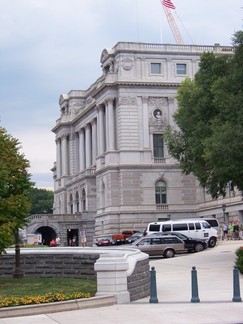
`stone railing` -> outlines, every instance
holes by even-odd
[[[141,252],[137,249],[122,246],[115,248],[111,247],[107,248],[72,247],[64,248],[60,247],[52,248],[38,248],[34,249],[30,248],[21,249],[21,269],[24,273],[24,277],[38,277],[47,278],[63,277],[89,279],[97,279],[97,291],[96,296],[115,295],[117,303],[124,303],[149,296],[150,290],[150,276],[148,255]],[[0,256],[0,278],[9,278],[13,277],[15,261],[15,249],[8,249],[7,254]]]

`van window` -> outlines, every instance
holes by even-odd
[[[171,224],[165,224],[167,225],[163,225],[162,228],[162,232],[171,232]]]
[[[218,227],[219,225],[217,220],[215,219],[216,220],[212,219],[207,219],[209,220],[205,220],[212,226],[210,227]]]
[[[187,231],[188,229],[187,223],[182,223],[178,224],[173,224],[173,231]]]
[[[208,229],[212,227],[206,222],[202,222],[202,227]]]
[[[189,226],[189,230],[194,230],[195,229],[194,224],[195,223],[189,223],[188,226]]]
[[[150,224],[149,229],[149,231],[154,232],[159,232],[160,230],[160,225],[158,224]]]
[[[199,229],[200,231],[201,227],[201,226],[199,222],[194,224],[196,225],[195,226],[197,230]]]

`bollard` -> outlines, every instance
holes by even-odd
[[[197,271],[195,266],[193,266],[191,272],[191,282],[192,296],[191,301],[192,303],[196,303],[200,302],[199,296],[198,293],[198,288],[197,275]]]
[[[149,302],[152,303],[158,303],[157,293],[156,280],[156,274],[155,267],[152,267],[150,273],[150,298]]]
[[[233,296],[232,301],[235,302],[241,302],[240,290],[239,275],[239,271],[237,267],[235,266],[234,265],[233,274]]]

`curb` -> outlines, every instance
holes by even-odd
[[[49,303],[47,304],[31,305],[12,307],[0,308],[0,318],[15,317],[35,315],[47,313],[51,313],[69,311],[85,309],[90,308],[94,308],[106,306],[110,306],[116,304],[117,304],[116,299],[114,295],[107,295],[109,296],[94,297],[83,299],[70,300],[66,301]]]

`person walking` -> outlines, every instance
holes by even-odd
[[[83,226],[80,233],[81,239],[81,244],[83,247],[87,246],[87,232],[84,226]]]
[[[227,240],[228,236],[228,228],[227,224],[224,223],[223,226],[223,234],[222,238],[223,240]]]

